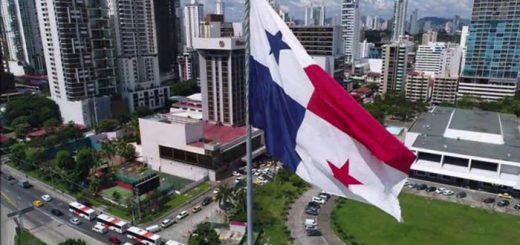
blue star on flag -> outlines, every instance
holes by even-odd
[[[290,48],[282,39],[282,34],[279,30],[275,35],[273,35],[267,31],[266,32],[267,36],[271,49],[269,54],[273,54],[277,63],[279,63],[279,61],[280,51],[284,49],[290,49]]]

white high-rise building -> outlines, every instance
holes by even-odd
[[[112,30],[109,24],[108,6],[102,1],[80,1],[36,0],[36,5],[49,82],[51,97],[59,106],[64,121],[71,121],[89,126],[100,120],[111,117],[110,95],[117,92]]]
[[[345,48],[344,47],[345,55],[345,64],[352,64],[354,60],[359,57],[360,27],[360,17],[359,4],[358,0],[342,0],[342,18],[343,36]]]
[[[458,77],[462,56],[462,49],[458,44],[439,42],[434,43],[430,43],[427,45],[419,45],[418,49],[416,52],[416,63],[415,70],[419,71],[432,73],[438,76],[447,77]]]
[[[365,29],[369,30],[373,30],[373,25],[374,25],[372,16],[366,16],[365,27],[364,25]]]
[[[394,10],[394,17],[392,31],[392,41],[398,41],[400,37],[404,35],[405,31],[406,14],[407,6],[407,0],[397,0],[395,1]]]
[[[118,77],[120,82],[121,92],[127,101],[130,111],[133,111],[139,107],[145,107],[151,109],[155,109],[163,107],[169,95],[169,86],[161,86],[160,80],[157,47],[157,39],[153,0],[109,0],[111,22],[114,32],[118,70]]]
[[[19,70],[23,73],[34,74],[45,74],[45,63],[39,28],[38,19],[34,0],[3,0],[0,8],[0,12],[5,30],[6,46],[9,56],[2,58],[10,61],[11,66],[16,66],[15,70]],[[23,74],[14,74],[18,76]]]
[[[193,39],[200,37],[200,23],[203,19],[203,4],[199,4],[197,0],[191,0],[191,4],[186,4],[184,8],[184,23],[185,47],[188,49],[193,49]]]
[[[462,49],[462,55],[461,70],[465,69],[464,68],[466,56],[467,46],[467,42],[469,34],[469,26],[463,26],[462,29],[460,43],[460,45]]]
[[[225,15],[225,11],[224,4],[223,0],[216,0],[215,14],[221,15]]]
[[[317,6],[310,4],[311,5],[305,7],[305,25],[308,26],[320,26],[324,25],[325,21],[325,6],[321,5]]]
[[[409,30],[410,34],[415,35],[419,33],[418,13],[418,10],[416,9],[414,9],[410,16],[410,21],[409,26],[410,24],[410,28]]]

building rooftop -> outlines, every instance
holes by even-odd
[[[515,115],[493,112],[450,108],[448,107],[435,107],[432,111],[423,113],[409,130],[410,133],[420,133],[412,146],[418,148],[447,152],[515,162],[520,162],[520,125],[518,120]]]
[[[195,142],[188,145],[192,146],[204,148],[204,142],[209,143],[213,143],[226,144],[246,135],[246,127],[233,127],[221,125],[212,124],[204,121],[203,128],[204,141]]]

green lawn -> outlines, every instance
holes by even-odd
[[[339,237],[349,244],[353,243],[362,244],[481,244],[519,244],[520,238],[520,217],[500,213],[496,213],[478,208],[474,208],[464,205],[426,198],[404,193],[400,195],[401,206],[405,223],[400,224],[391,216],[370,205],[348,200],[341,201],[333,212],[331,221]]]
[[[19,236],[18,233],[15,237],[15,244],[22,245],[45,245],[45,243],[40,240],[27,231],[23,231]]]

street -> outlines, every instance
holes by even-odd
[[[37,237],[49,244],[56,244],[70,238],[79,238],[84,240],[89,244],[106,244],[109,236],[116,236],[122,241],[130,241],[125,236],[111,231],[104,235],[93,232],[91,229],[95,222],[90,222],[80,217],[82,223],[77,226],[71,224],[68,220],[73,216],[68,210],[68,203],[62,200],[57,196],[51,195],[54,199],[49,202],[44,202],[44,205],[24,215],[23,220],[24,228],[26,228]],[[40,190],[38,186],[34,186],[30,188],[25,189],[16,184],[19,177],[9,172],[6,168],[2,168],[1,187],[2,198],[1,199],[2,208],[13,210],[32,206],[32,201],[36,199],[41,199],[41,195],[48,194]],[[59,217],[50,213],[53,208],[63,211],[63,215]],[[6,181],[6,175],[11,175],[15,176],[16,180]]]

